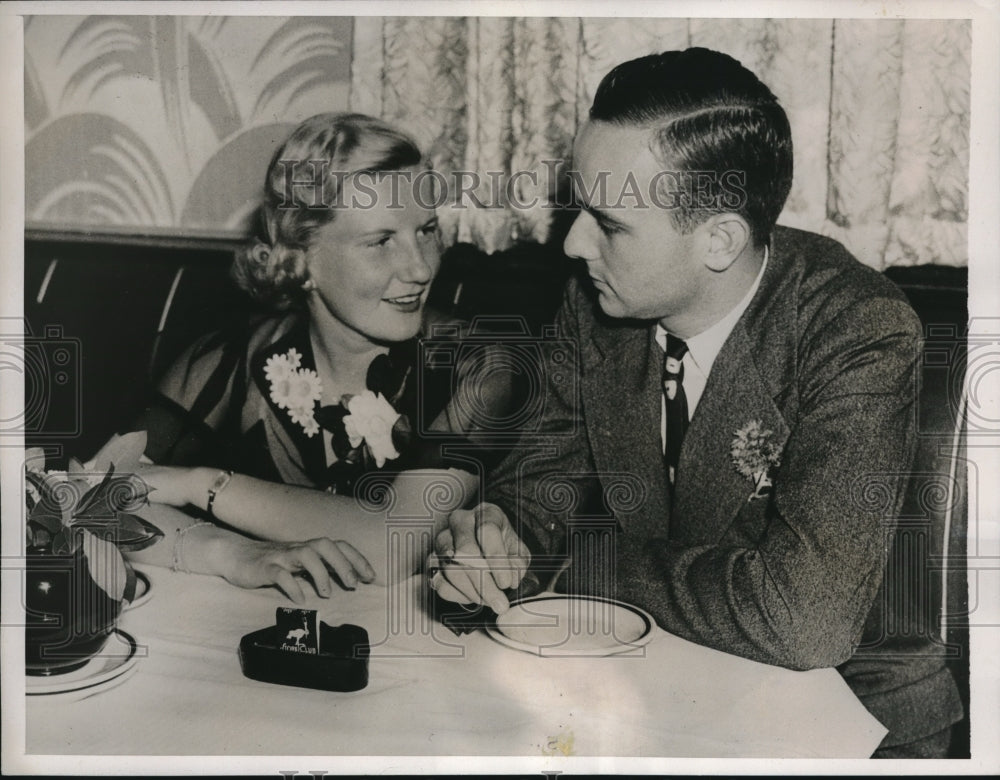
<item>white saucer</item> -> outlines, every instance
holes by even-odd
[[[608,656],[636,651],[652,639],[654,622],[651,616],[640,608],[620,602],[596,597],[553,595],[541,595],[513,602],[508,611],[497,617],[495,626],[487,626],[487,633],[495,640],[509,647],[544,657]]]
[[[141,571],[135,570],[137,580],[136,585],[136,592],[132,601],[123,604],[123,610],[127,610],[135,608],[144,604],[150,600],[151,596],[151,582],[149,576]]]
[[[120,684],[134,671],[139,658],[135,638],[120,629],[116,629],[101,651],[80,668],[66,674],[46,676],[26,675],[26,696],[66,698],[74,700],[84,698]]]

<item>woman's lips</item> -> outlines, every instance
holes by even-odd
[[[411,313],[419,310],[422,303],[423,291],[412,294],[390,298],[384,298],[383,301],[403,312]]]

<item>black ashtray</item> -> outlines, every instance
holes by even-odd
[[[343,692],[363,689],[368,685],[369,637],[365,628],[351,624],[332,627],[322,622],[317,623],[315,610],[278,608],[276,624],[247,634],[241,639],[239,653],[243,675],[251,679],[291,686]]]

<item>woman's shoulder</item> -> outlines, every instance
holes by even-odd
[[[294,318],[288,314],[278,315],[260,315],[251,319],[239,321],[201,336],[192,343],[176,358],[160,380],[160,390],[169,397],[183,398],[200,391],[201,387],[209,381],[218,381],[224,375],[229,378],[240,366],[246,366],[253,355],[281,338],[293,326]]]

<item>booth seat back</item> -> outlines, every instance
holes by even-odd
[[[29,237],[25,251],[26,438],[29,445],[43,445],[55,456],[88,457],[116,430],[127,424],[141,410],[149,385],[196,336],[254,312],[254,306],[232,286],[228,273],[236,246],[222,242],[93,241],[81,236],[72,240],[51,236]],[[969,602],[965,565],[967,502],[961,389],[965,355],[967,277],[964,269],[921,266],[890,269],[886,274],[905,292],[924,324],[926,338],[920,357],[922,386],[914,408],[919,444],[918,459],[909,484],[890,565],[906,567],[922,613],[908,630],[932,633],[943,644],[968,706],[968,630],[964,626]],[[526,244],[489,256],[469,244],[456,244],[446,252],[429,300],[436,308],[468,319],[485,318],[537,336],[554,317],[572,265],[558,248]],[[968,750],[967,723],[956,738],[956,755]]]

